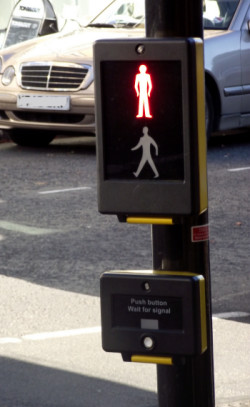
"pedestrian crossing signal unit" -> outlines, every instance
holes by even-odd
[[[98,169],[98,203],[100,212],[106,214],[116,214],[126,218],[131,216],[154,217],[197,215],[207,209],[207,184],[205,118],[203,53],[203,44],[201,40],[189,39],[162,40],[156,39],[130,39],[128,40],[101,40],[96,42],[94,46],[97,143]]]

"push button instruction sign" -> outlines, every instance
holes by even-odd
[[[130,299],[132,305],[128,305],[128,312],[142,312],[146,314],[148,313],[159,314],[157,315],[166,314],[171,314],[171,309],[168,305],[168,301],[153,300],[149,299],[145,300],[146,299],[141,299],[131,298],[131,301]]]
[[[146,329],[175,330],[179,330],[183,328],[183,319],[182,300],[181,298],[140,296],[118,295],[113,295],[113,322],[115,327],[125,327]]]

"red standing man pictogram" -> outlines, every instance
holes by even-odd
[[[151,118],[153,117],[150,113],[149,104],[149,99],[152,88],[152,84],[150,74],[146,74],[147,68],[144,64],[139,67],[140,74],[136,75],[135,85],[135,89],[139,98],[139,111],[137,116],[135,117],[139,118],[143,117],[143,113],[145,114],[144,117]]]

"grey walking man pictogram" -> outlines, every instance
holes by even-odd
[[[158,146],[151,136],[148,135],[148,127],[144,126],[146,127],[143,127],[143,137],[141,137],[139,143],[133,148],[130,150],[138,150],[141,146],[143,151],[142,156],[142,158],[140,162],[139,166],[136,172],[133,173],[137,178],[147,161],[148,162],[152,169],[155,175],[154,179],[155,178],[159,177],[159,174],[153,161],[150,150],[151,144],[155,147],[156,153],[156,157],[158,154]]]

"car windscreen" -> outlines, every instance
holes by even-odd
[[[136,0],[130,1],[120,0],[116,0],[109,5],[106,9],[93,20],[91,22],[88,26],[99,27],[132,28],[138,27],[139,28],[145,28],[145,0]],[[224,30],[228,28],[231,22],[237,8],[240,0],[203,0],[203,23],[204,29],[213,29],[217,30],[221,29]]]
[[[131,1],[117,0],[111,4],[88,25],[90,26],[99,27],[132,28],[138,27],[141,28],[145,28],[145,0],[135,0]]]
[[[203,23],[204,29],[211,29],[220,30],[220,29],[224,30],[228,28],[231,22],[239,3],[239,0],[218,0],[220,1],[212,0],[203,0]]]

